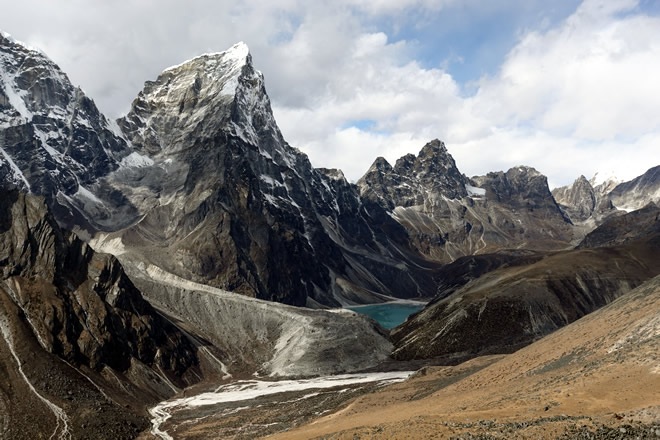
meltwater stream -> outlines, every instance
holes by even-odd
[[[346,386],[363,383],[392,383],[402,381],[409,377],[412,371],[405,372],[387,372],[348,374],[322,377],[309,379],[272,381],[258,380],[242,380],[223,385],[211,392],[200,393],[194,396],[169,400],[160,403],[148,411],[152,417],[152,426],[151,433],[159,438],[169,440],[173,439],[166,431],[160,428],[166,421],[171,418],[173,413],[179,410],[188,410],[192,408],[231,402],[246,401],[246,406],[250,405],[249,401],[264,396],[288,392],[325,389]],[[313,396],[313,392],[307,396]]]

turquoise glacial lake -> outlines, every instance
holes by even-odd
[[[346,307],[347,309],[352,310],[358,313],[366,315],[377,321],[383,327],[387,329],[393,328],[404,322],[408,316],[422,309],[425,304],[417,303],[402,303],[393,302],[387,303]]]

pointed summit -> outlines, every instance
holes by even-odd
[[[169,67],[164,70],[163,74],[170,71],[177,71],[181,69],[190,68],[191,65],[202,65],[207,64],[209,67],[214,66],[221,67],[225,70],[234,70],[230,68],[241,67],[246,64],[251,64],[252,61],[248,45],[242,41],[235,44],[225,51],[219,52],[205,53],[183,62]]]
[[[187,133],[192,130],[204,132],[206,136],[223,130],[253,145],[259,144],[259,136],[273,137],[282,140],[270,107],[270,102],[265,89],[263,75],[253,67],[248,46],[242,41],[223,52],[204,54],[163,71],[155,81],[147,81],[143,90],[134,101],[128,115],[118,122],[126,136],[137,146],[152,154],[166,150],[174,153],[177,145],[185,146],[181,141],[181,133]]]
[[[553,196],[564,212],[570,217],[573,222],[578,222],[587,220],[593,213],[597,203],[597,199],[596,194],[592,185],[582,174],[570,185],[558,188],[552,191]]]
[[[224,52],[220,53],[225,56],[224,57],[229,59],[233,59],[237,61],[247,61],[251,60],[249,48],[247,44],[242,41],[237,43]]]

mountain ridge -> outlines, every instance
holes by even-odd
[[[657,166],[630,182],[594,186],[583,177],[554,196],[544,175],[532,167],[522,166],[469,178],[462,174],[444,143],[436,138],[393,164],[380,157],[354,185],[337,169],[314,168],[306,155],[287,143],[275,122],[263,76],[255,67],[247,45],[239,43],[226,51],[202,55],[164,70],[137,95],[128,114],[113,125],[47,56],[28,49],[3,35],[0,39],[0,210],[1,321],[0,360],[13,381],[0,395],[0,408],[31,436],[88,432],[84,426],[94,413],[76,418],[66,392],[133,424],[104,431],[110,439],[145,429],[144,406],[198,382],[213,383],[256,374],[279,378],[329,374],[373,368],[391,354],[400,359],[424,360],[438,356],[451,363],[481,354],[513,351],[613,301],[658,272],[657,205],[660,183]],[[391,333],[394,348],[383,330],[369,320],[344,311],[308,310],[401,299],[431,300],[427,307]],[[35,405],[44,425],[31,427],[20,411]],[[8,409],[17,391],[25,393],[16,412]],[[23,361],[32,354],[40,360],[29,366]],[[100,416],[91,426],[112,422]]]

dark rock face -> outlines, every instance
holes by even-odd
[[[14,191],[4,192],[0,200],[0,325],[3,337],[0,361],[3,370],[17,372],[16,365],[22,365],[30,379],[18,380],[14,384],[30,381],[40,390],[16,396],[12,390],[10,407],[20,409],[39,393],[56,402],[70,415],[93,401],[110,412],[102,417],[117,417],[133,424],[134,432],[143,421],[140,405],[173,395],[172,382],[182,387],[196,381],[196,350],[181,332],[164,320],[143,298],[124,273],[118,261],[110,255],[97,254],[73,234],[61,230],[48,212],[43,199]],[[93,425],[94,415],[84,412],[70,428],[76,433],[84,422]],[[83,396],[80,406],[66,397],[74,394]],[[131,400],[138,406],[129,411],[123,405]],[[52,432],[53,427],[47,424],[44,432]],[[19,414],[10,411],[9,415],[12,420]]]
[[[417,156],[410,154],[398,159],[393,168],[384,158],[378,158],[367,172],[357,183],[362,197],[369,200],[382,203],[385,208],[391,210],[398,206],[407,207],[432,204],[429,198],[433,195],[442,195],[450,199],[457,199],[467,196],[467,191],[465,186],[469,181],[459,172],[453,159],[442,142],[436,139],[425,145]]]
[[[449,361],[469,358],[483,354],[511,352],[599,308],[660,273],[660,263],[657,258],[660,246],[659,212],[657,206],[649,206],[643,210],[609,219],[587,237],[579,249],[548,254],[539,260],[539,255],[519,256],[513,259],[500,256],[478,256],[486,261],[480,265],[486,269],[478,269],[478,265],[470,263],[470,257],[456,261],[453,265],[446,266],[446,271],[455,270],[448,278],[447,288],[422,311],[391,332],[395,344],[394,357],[401,359],[415,359],[441,357]],[[484,270],[485,274],[472,280],[472,273]],[[488,271],[489,266],[497,269]]]
[[[585,236],[577,248],[595,248],[609,246],[615,246],[637,241],[643,236],[650,240],[660,235],[660,208],[655,203],[650,203],[643,208],[624,215],[613,216],[609,217],[597,228]]]
[[[100,114],[94,103],[78,88],[73,87],[68,78],[54,63],[41,53],[27,48],[4,35],[0,35],[0,182],[3,187],[20,188],[44,196],[60,222],[70,227],[76,225],[93,230],[90,221],[98,228],[109,222],[113,224],[123,217],[137,215],[126,199],[100,184],[100,178],[119,168],[122,159],[130,153],[129,145],[115,133],[104,116]]]
[[[151,158],[154,162],[132,175],[136,181],[149,182],[147,190],[129,196],[146,214],[137,225],[104,239],[120,238],[125,251],[121,258],[125,261],[148,262],[184,278],[263,299],[298,305],[338,305],[344,302],[364,302],[383,294],[401,297],[431,296],[433,285],[419,282],[418,278],[431,280],[427,269],[434,265],[419,258],[407,245],[404,230],[388,217],[379,206],[362,204],[354,186],[349,184],[340,172],[314,169],[305,155],[286,144],[274,120],[261,73],[255,70],[246,46],[240,44],[221,54],[205,55],[165,71],[155,81],[147,82],[128,115],[119,122],[127,137],[140,153]],[[113,182],[119,186],[120,175],[125,183],[132,177],[118,171]],[[415,264],[410,271],[405,262],[416,258]],[[166,180],[156,178],[164,169]],[[377,219],[376,227],[369,222],[372,217]]]
[[[570,219],[574,222],[585,221],[592,215],[596,207],[597,203],[595,190],[590,183],[584,176],[581,176],[571,185],[555,189],[552,193],[555,199]]]

